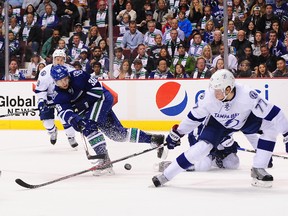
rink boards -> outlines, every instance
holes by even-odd
[[[209,86],[209,80],[202,80],[115,80],[105,81],[105,84],[118,94],[118,102],[113,109],[125,127],[137,127],[146,130],[169,130],[172,125],[179,122],[189,111],[198,99],[199,95]],[[0,118],[0,129],[44,129],[38,115],[38,111],[34,111],[24,112],[37,107],[37,98],[33,90],[35,89],[35,82],[24,81],[26,82],[0,82],[0,115],[4,115],[17,112],[18,115]],[[284,110],[287,117],[288,115],[288,100],[286,94],[288,92],[287,79],[238,79],[237,81],[241,83],[246,84],[257,90],[261,96],[274,103]],[[61,128],[59,121],[57,121],[57,125]]]

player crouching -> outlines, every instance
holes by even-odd
[[[164,135],[159,134],[149,134],[136,128],[124,128],[112,109],[113,103],[113,96],[98,80],[87,73],[80,70],[75,70],[69,73],[66,67],[61,65],[57,65],[51,69],[51,75],[56,82],[54,102],[58,111],[60,118],[72,125],[75,130],[81,132],[86,138],[97,155],[102,154],[106,155],[104,159],[99,159],[97,165],[103,169],[96,169],[94,174],[99,175],[105,173],[112,174],[114,173],[107,149],[104,134],[109,138],[117,142],[149,143],[153,146],[155,145],[159,146],[164,143],[165,138]],[[158,154],[162,152],[159,150]]]
[[[181,172],[206,157],[213,148],[217,147],[221,140],[229,134],[239,130],[245,134],[254,134],[261,130],[263,132],[259,137],[256,154],[253,160],[253,165],[251,171],[252,185],[262,187],[272,187],[273,177],[266,170],[272,155],[278,133],[283,134],[285,145],[288,141],[288,121],[283,112],[280,108],[272,104],[263,98],[256,92],[248,87],[236,83],[233,75],[230,71],[223,69],[215,72],[210,79],[210,86],[199,98],[198,102],[189,113],[185,119],[179,125],[175,125],[166,139],[168,148],[172,149],[179,144],[181,137],[196,129],[206,116],[210,116],[201,133],[196,144],[192,146],[185,152],[180,155],[164,170],[163,174],[153,177],[152,180],[156,187],[161,186],[172,179]]]

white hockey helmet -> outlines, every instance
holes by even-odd
[[[210,81],[210,87],[215,90],[217,90],[219,89],[223,91],[221,92],[225,92],[226,88],[230,86],[231,90],[232,91],[235,85],[235,80],[234,75],[228,70],[226,69],[222,69],[217,71],[211,76]]]
[[[55,57],[63,57],[64,58],[64,62],[66,62],[66,54],[64,50],[60,49],[56,49],[53,53],[52,58],[53,56],[53,64],[55,64],[55,63],[54,61]]]

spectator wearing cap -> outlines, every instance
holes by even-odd
[[[199,31],[194,31],[196,32],[192,33],[192,38],[190,42],[190,46],[188,52],[188,54],[194,57],[195,58],[196,58],[202,55],[202,53],[203,49],[206,44],[202,39],[201,35]]]
[[[124,10],[120,11],[116,18],[117,21],[120,22],[121,22],[122,18],[124,13],[128,13],[130,15],[131,19],[131,21],[136,21],[137,15],[136,11],[134,9],[133,11],[133,6],[131,1],[128,0],[126,3],[125,8]]]
[[[56,13],[58,16],[61,22],[61,34],[66,37],[69,37],[69,32],[71,31],[72,23],[76,23],[79,18],[79,12],[77,6],[69,0],[64,0],[64,2],[59,2],[59,6]]]
[[[38,25],[41,26],[42,33],[43,37],[42,38],[42,42],[45,43],[48,38],[51,37],[52,33],[53,33],[53,29],[55,29],[59,22],[59,18],[58,17],[52,9],[52,7],[50,4],[46,4],[45,7],[45,13],[40,17]]]
[[[113,67],[113,71],[114,71],[120,68],[121,65],[125,57],[123,54],[123,50],[122,47],[116,47],[114,50],[114,56]]]
[[[136,58],[133,62],[133,66],[132,70],[131,79],[144,79],[148,76],[147,71],[143,66],[141,59]]]
[[[154,21],[155,23],[156,29],[161,29],[161,24],[157,22],[153,19],[153,11],[149,10],[147,10],[146,12],[145,10],[145,15],[146,19],[142,20],[139,24],[137,24],[139,31],[143,33],[144,35],[147,31],[148,33],[148,22],[150,21]]]
[[[74,26],[74,31],[72,36],[69,38],[68,42],[68,46],[71,47],[73,42],[73,36],[75,34],[79,34],[80,36],[80,40],[84,43],[86,43],[87,38],[87,34],[83,32],[83,28],[81,23],[76,23]]]
[[[265,13],[262,16],[257,24],[256,28],[263,33],[265,33],[269,32],[272,28],[272,22],[273,20],[277,20],[280,21],[278,17],[273,13],[273,8],[271,4],[267,4],[265,9]]]
[[[51,4],[52,10],[55,14],[57,10],[57,5],[53,2],[50,0],[43,0],[43,2],[39,4],[38,9],[37,7],[37,11],[36,11],[40,18],[41,17],[44,15],[45,11],[45,6],[49,4],[50,6]]]
[[[144,37],[144,41],[143,42],[146,47],[146,48],[151,49],[155,44],[156,46],[156,43],[154,39],[157,34],[160,34],[162,37],[162,32],[158,29],[156,29],[156,22],[152,20],[151,20],[147,23],[148,29],[149,30],[145,33]]]
[[[125,32],[123,39],[121,43],[121,47],[124,49],[127,49],[133,51],[136,47],[137,49],[138,44],[144,43],[143,42],[143,38],[144,40],[143,34],[138,30],[137,29],[137,25],[135,21],[131,21],[129,24],[129,31]]]
[[[175,68],[177,64],[180,64],[184,66],[185,70],[186,73],[190,76],[193,72],[195,70],[196,62],[195,58],[193,56],[189,56],[183,43],[180,43],[177,48],[178,52],[178,55],[174,56],[173,60],[172,58],[172,63],[170,67],[170,71],[173,73],[175,72]]]
[[[88,50],[88,46],[87,48],[84,43],[81,41],[80,36],[79,34],[74,34],[73,37],[73,43],[72,41],[73,46],[72,47],[68,47],[69,51],[69,56],[71,59],[71,63],[73,64],[74,62],[79,60],[80,56],[81,50],[84,49]]]
[[[81,65],[83,71],[86,72],[87,72],[87,68],[89,67],[90,62],[88,56],[89,58],[88,50],[84,48],[82,49],[81,50],[79,60],[78,60]]]
[[[115,25],[119,24],[118,20],[116,18],[117,16],[120,12],[121,11],[125,9],[125,7],[127,0],[116,0],[116,1],[113,6],[113,24]]]
[[[168,68],[167,61],[164,59],[160,58],[157,63],[157,69],[153,71],[150,73],[148,78],[151,79],[167,79],[171,78],[170,79],[174,78],[174,76],[171,72],[169,66]]]
[[[254,4],[251,8],[250,14],[251,13],[252,15],[254,8],[255,7],[259,7],[260,9],[260,13],[262,16],[265,12],[266,8],[266,4],[270,4],[269,0],[256,0],[252,3]],[[271,0],[273,1],[275,0]]]
[[[90,24],[91,26],[104,27],[108,26],[108,12],[107,3],[103,0],[98,1],[97,10],[91,10],[90,17]]]
[[[102,66],[100,62],[95,62],[92,66],[93,71],[91,75],[91,76],[96,78],[99,79],[109,79],[109,78],[108,74],[104,73],[101,69],[102,69]]]
[[[247,17],[243,24],[243,30],[246,31],[247,31],[248,27],[248,24],[251,22],[253,22],[255,26],[257,26],[259,21],[261,17],[260,7],[258,6],[254,6],[256,7],[253,7],[252,13]]]

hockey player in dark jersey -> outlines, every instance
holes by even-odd
[[[82,133],[88,140],[96,154],[106,154],[106,158],[97,160],[97,164],[103,164],[110,161],[105,141],[104,134],[111,139],[118,142],[126,142],[149,143],[154,147],[164,143],[164,135],[159,134],[148,134],[136,128],[127,128],[123,127],[116,115],[112,110],[113,102],[113,95],[95,78],[80,70],[76,70],[69,73],[65,66],[58,65],[53,67],[51,74],[56,84],[54,102],[60,118],[72,125],[74,129]],[[113,174],[114,172],[111,165],[103,170],[95,170],[94,175],[100,175],[104,173]],[[159,158],[165,149],[161,148],[157,150]]]

